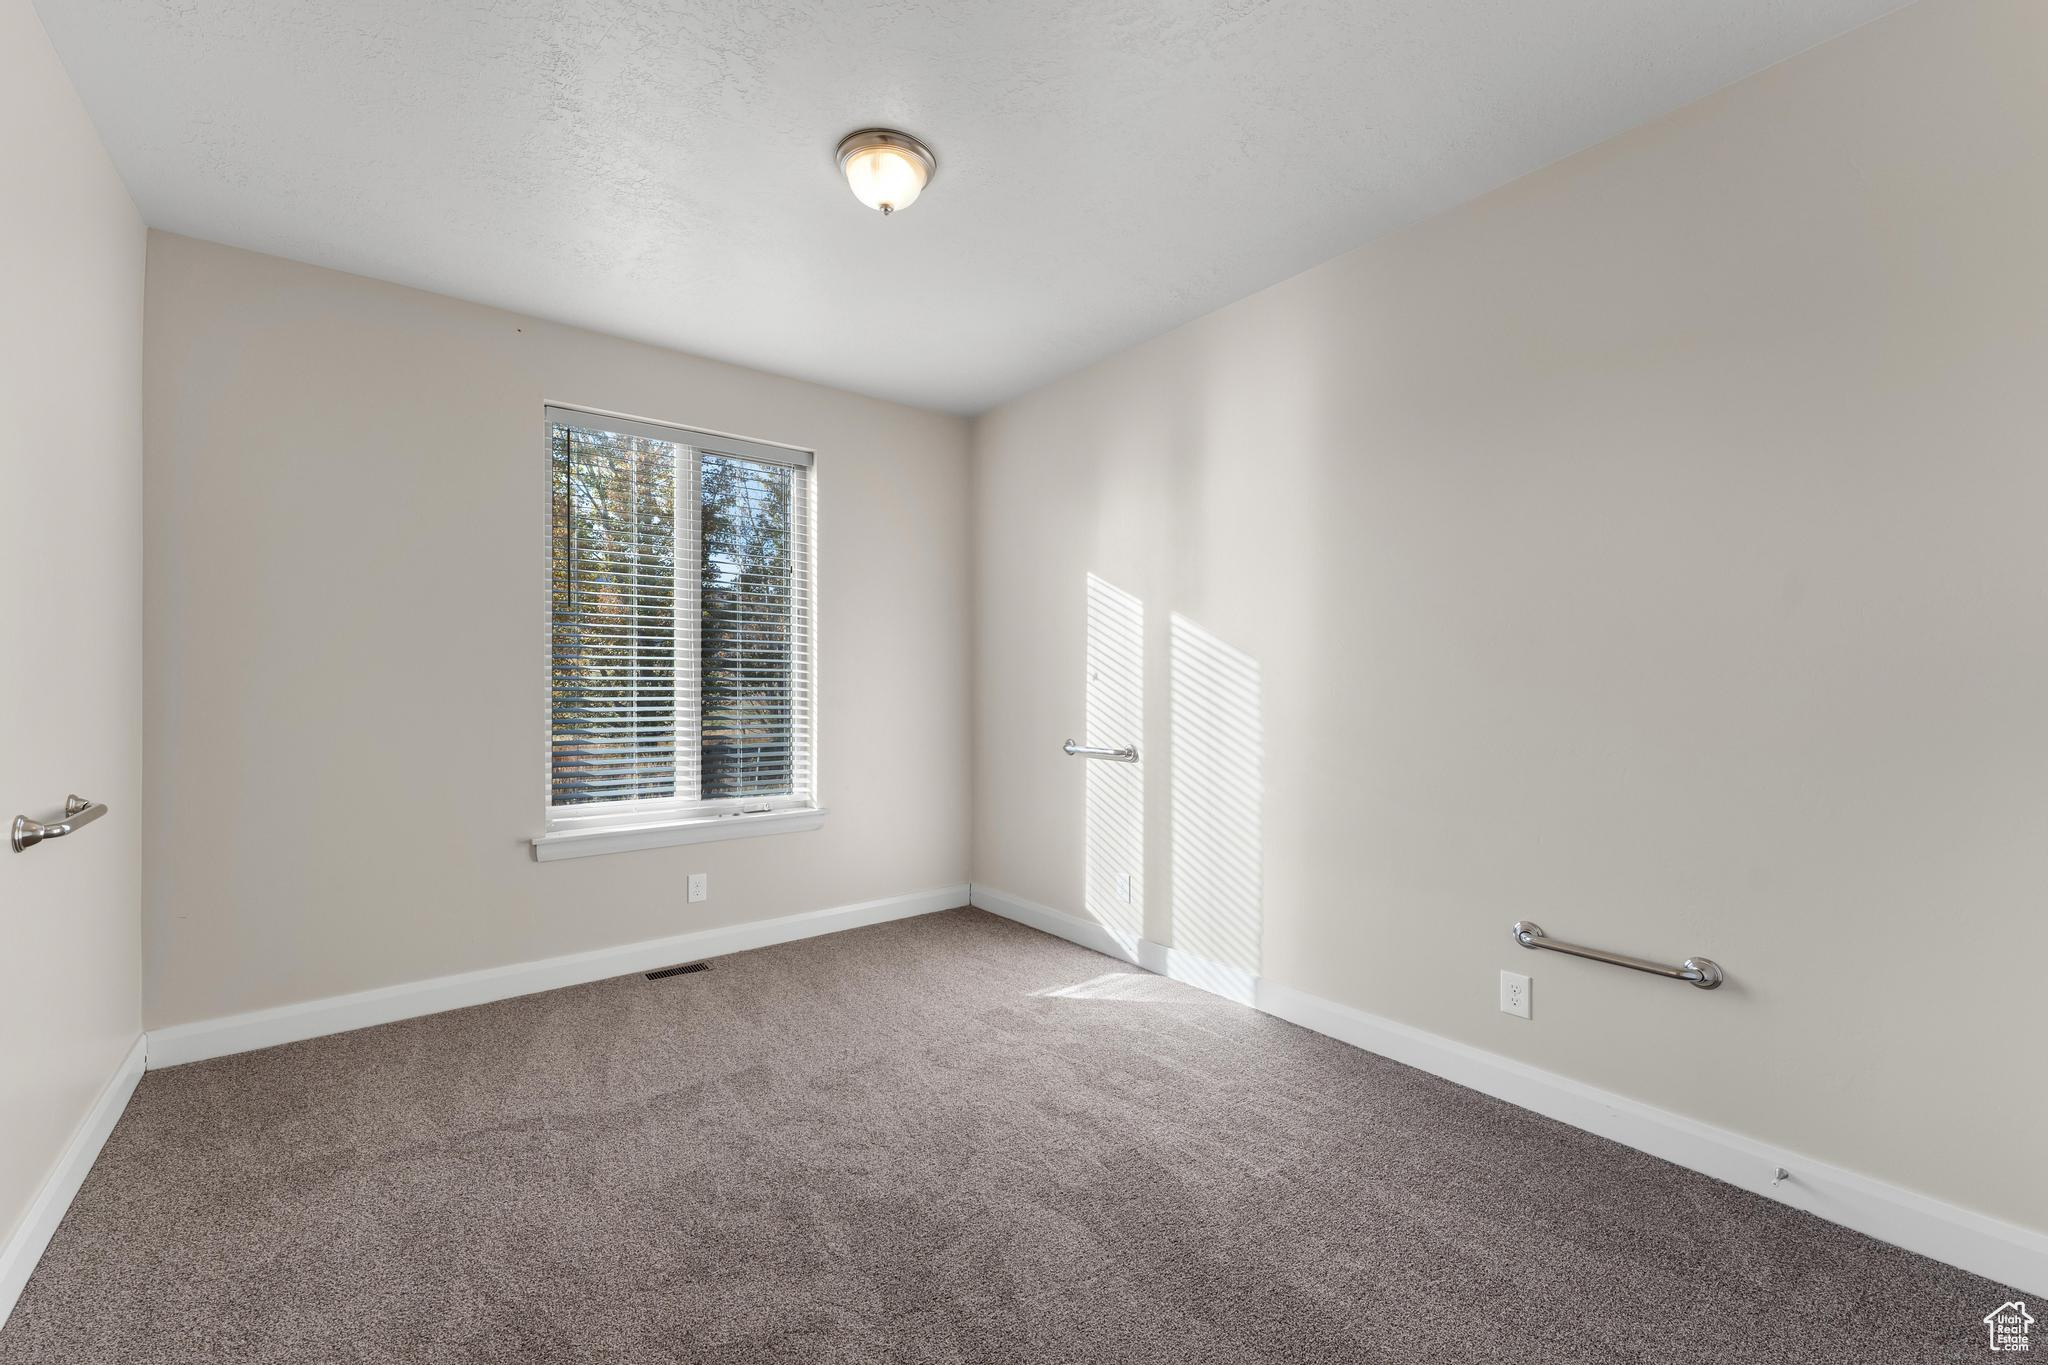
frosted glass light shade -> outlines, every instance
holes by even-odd
[[[935,173],[935,161],[928,148],[907,134],[881,129],[867,129],[847,136],[838,147],[838,164],[857,199],[887,216],[914,203]]]

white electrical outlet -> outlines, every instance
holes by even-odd
[[[689,875],[687,899],[691,904],[708,901],[708,874],[698,873]]]
[[[1133,880],[1130,873],[1120,874],[1118,881],[1118,894],[1124,903],[1131,903],[1133,898]]]
[[[1499,1007],[1502,1012],[1525,1019],[1531,1019],[1531,978],[1527,975],[1501,970],[1499,985]]]

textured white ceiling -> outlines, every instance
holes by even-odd
[[[1669,110],[1899,5],[1896,0],[632,0],[37,0],[40,14],[147,221],[158,226],[926,406],[972,413],[1395,228],[1428,216]],[[868,124],[898,125],[929,142],[940,160],[933,188],[911,209],[887,221],[850,197],[830,158],[843,133]]]

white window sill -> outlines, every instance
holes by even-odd
[[[651,821],[647,823],[549,832],[531,840],[537,862],[640,850],[665,846],[808,831],[822,827],[826,813],[821,807],[748,814]]]

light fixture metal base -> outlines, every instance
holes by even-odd
[[[843,175],[847,163],[851,157],[861,151],[884,146],[902,150],[921,162],[925,169],[927,186],[936,172],[936,158],[929,148],[915,137],[897,130],[875,127],[862,129],[848,134],[840,141],[835,152],[835,160]]]

